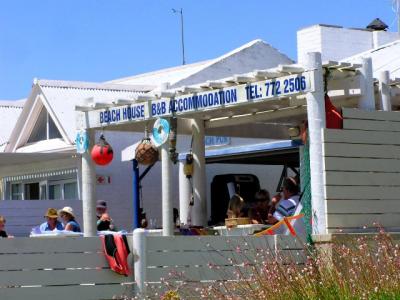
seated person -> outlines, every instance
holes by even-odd
[[[0,237],[5,238],[9,237],[5,230],[5,226],[6,220],[3,216],[0,215]]]
[[[146,229],[148,227],[148,223],[146,217],[145,217],[141,219],[140,224],[140,228]]]
[[[281,194],[278,194],[272,198],[272,206],[276,207],[275,211],[272,213],[274,207],[271,209],[268,215],[268,224],[274,224],[278,222],[284,218],[292,215],[295,211],[296,207],[300,200],[299,189],[297,181],[292,177],[288,177],[284,179],[282,188],[283,200]]]
[[[253,224],[264,224],[267,222],[269,209],[270,209],[270,196],[268,191],[264,189],[259,190],[255,195],[255,201],[254,205],[250,208],[248,214]]]
[[[116,231],[115,224],[114,226],[113,221],[107,212],[107,205],[106,201],[102,200],[98,200],[97,203],[96,207],[97,223],[97,230],[100,231],[110,230],[111,231]]]
[[[245,204],[243,198],[241,197],[237,194],[236,194],[234,195],[233,195],[229,202],[228,206],[227,215],[228,218],[236,218],[243,217],[245,216],[244,212],[244,208]]]
[[[43,216],[46,218],[46,222],[42,223],[39,228],[42,233],[46,232],[47,231],[52,231],[56,229],[59,230],[63,230],[64,228],[61,222],[59,222],[57,218],[58,218],[57,210],[53,208],[48,208],[45,215]]]
[[[75,217],[74,212],[72,208],[67,206],[62,209],[58,211],[58,213],[60,217],[63,221],[65,225],[64,230],[69,231],[77,232],[81,232],[80,225],[75,221]]]
[[[173,208],[173,221],[176,228],[179,228],[180,227],[180,223],[179,212],[177,208]]]

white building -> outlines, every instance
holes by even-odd
[[[258,69],[264,69],[292,62],[289,58],[261,40],[255,40],[218,58],[202,62],[157,71],[100,84],[93,83],[47,80],[34,80],[31,92],[28,97],[4,148],[4,153],[0,153],[0,176],[2,184],[0,211],[8,219],[7,226],[10,233],[17,235],[27,235],[32,227],[41,223],[44,211],[49,207],[60,208],[67,205],[71,206],[77,211],[78,219],[81,222],[81,187],[80,156],[76,154],[75,145],[76,128],[75,121],[75,106],[83,102],[98,101],[105,101],[113,99],[133,99],[136,95],[154,90],[162,83],[168,82],[172,88],[204,82],[206,80],[221,78]],[[114,218],[118,227],[130,229],[132,225],[132,189],[131,164],[121,161],[120,153],[122,149],[140,140],[144,134],[113,132],[104,132],[107,140],[114,148],[114,160],[108,167],[97,167],[96,174],[100,179],[97,185],[97,198],[107,200],[110,213]],[[149,217],[159,220],[157,226],[161,225],[160,189],[159,190],[160,170],[156,166],[145,178],[142,183],[142,205]],[[190,141],[188,137],[179,137],[178,142],[178,151],[187,151]],[[230,139],[230,146],[246,143],[254,143],[254,139]],[[210,174],[223,173],[223,169],[210,167]],[[263,173],[261,168],[254,168],[254,172],[259,175]],[[178,190],[175,190],[174,197],[178,208]]]
[[[194,85],[211,80],[219,79],[260,69],[267,69],[282,64],[293,63],[289,58],[261,40],[256,40],[217,58],[192,64],[165,69],[102,83],[92,83],[44,80],[36,80],[23,108],[10,107],[9,101],[0,106],[2,128],[8,129],[1,132],[0,147],[6,153],[0,153],[0,173],[1,183],[0,198],[4,200],[0,202],[0,211],[8,220],[9,231],[16,235],[27,235],[31,227],[40,223],[43,213],[47,207],[59,208],[66,205],[74,207],[81,221],[80,157],[76,153],[74,142],[76,133],[75,118],[75,106],[83,103],[112,101],[112,99],[133,99],[136,95],[156,90],[161,84],[168,83],[170,89]],[[298,60],[302,63],[305,53],[312,51],[322,52],[323,61],[336,60],[358,61],[364,57],[372,57],[374,77],[378,78],[380,71],[388,70],[392,79],[400,76],[400,44],[397,34],[384,31],[373,31],[361,29],[349,29],[336,26],[316,25],[298,31]],[[110,213],[121,228],[132,228],[132,199],[131,164],[121,162],[121,150],[143,138],[144,134],[111,131],[104,134],[114,149],[114,159],[110,166],[97,168],[96,173],[101,179],[96,188],[98,199],[108,200]],[[143,180],[141,205],[149,218],[157,219],[157,226],[161,225],[160,168],[155,166]],[[273,191],[282,168],[270,168],[266,175],[264,166],[251,165],[251,169],[239,168],[240,173],[251,173],[257,175],[261,182],[261,186]],[[240,138],[231,138],[228,146],[232,147],[246,144],[266,143],[269,138],[282,138],[282,132],[272,130],[260,139],[248,132],[248,139]],[[214,175],[224,173],[237,173],[238,167],[227,164],[207,165],[207,187],[209,196],[210,183]],[[188,151],[191,137],[181,135],[178,139],[178,152]],[[227,136],[234,136],[233,132],[240,129],[240,125],[223,133]],[[175,188],[173,195],[175,207],[179,207],[178,202],[178,190]],[[173,185],[178,187],[177,166],[174,171]],[[393,109],[397,109],[399,97],[393,97]],[[398,95],[397,88],[392,88],[394,95]],[[41,201],[15,201],[32,199]],[[19,117],[14,127],[15,119],[19,113]],[[13,102],[13,106],[21,105]]]

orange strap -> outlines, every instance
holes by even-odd
[[[290,221],[302,218],[303,216],[304,218],[304,214],[300,214],[293,216],[285,217],[280,221],[272,226],[262,231],[255,234],[253,235],[257,236],[268,235],[273,235],[275,234],[275,230],[281,226],[283,224],[284,224],[288,227],[289,231],[292,236],[296,236],[296,232],[292,225],[291,225]]]

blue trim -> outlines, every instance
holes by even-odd
[[[262,144],[257,144],[247,145],[232,147],[227,147],[215,149],[205,150],[205,158],[211,158],[215,157],[233,155],[231,156],[238,155],[248,153],[261,152],[278,150],[289,149],[293,149],[297,148],[303,144],[300,140],[284,140],[282,141],[269,142]],[[178,158],[181,162],[186,159],[186,153],[180,153]]]
[[[140,228],[140,207],[139,182],[139,167],[138,163],[136,159],[132,159],[132,168],[133,174],[132,179],[133,209],[133,229]]]

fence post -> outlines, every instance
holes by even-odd
[[[390,76],[389,71],[381,71],[379,75],[379,88],[381,96],[381,110],[386,111],[392,111],[391,98],[391,89],[389,85],[390,81]]]
[[[133,235],[133,247],[136,251],[138,258],[134,263],[134,275],[135,281],[137,288],[138,296],[143,297],[146,293],[146,270],[147,266],[146,253],[146,231],[140,228],[134,230]]]

